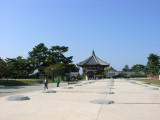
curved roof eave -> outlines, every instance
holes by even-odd
[[[94,52],[93,52],[92,56],[91,56],[85,60],[77,64],[77,66],[81,66],[90,65],[92,66],[97,65],[104,66],[108,66],[110,65],[106,62],[105,62],[96,56]]]

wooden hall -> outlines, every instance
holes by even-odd
[[[94,51],[93,50],[92,56],[91,56],[87,59],[77,64],[77,66],[82,67],[82,69],[84,76],[88,78],[89,79],[95,79],[96,77],[96,75],[104,75],[104,69],[105,67],[109,67],[109,64],[106,62],[105,62],[96,56]]]

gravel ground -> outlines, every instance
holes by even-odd
[[[54,93],[42,93],[43,90],[40,90],[32,92],[24,93],[17,95],[12,95],[16,97],[5,96],[0,98],[0,120],[59,120],[160,120],[160,90],[149,90],[146,88],[157,88],[152,85],[148,85],[148,87],[143,87],[141,82],[136,82],[137,84],[130,83],[124,79],[115,79],[114,86],[115,89],[111,89],[111,92],[114,92],[116,94],[98,94],[101,92],[106,92],[110,89],[106,88],[109,82],[109,79],[105,79],[103,80],[97,80],[94,84],[89,84],[89,81],[83,81],[77,84],[83,84],[82,86],[78,86],[70,85],[68,86],[73,86],[73,89],[61,89],[65,86],[58,88],[54,88],[52,84],[49,90],[54,90],[58,92]],[[10,100],[17,100],[15,101],[8,101]],[[20,100],[26,100],[24,101],[18,101]],[[43,89],[43,86],[40,87]],[[59,85],[62,86],[62,84]]]
[[[44,90],[44,84],[37,84],[39,85],[35,85],[21,86],[14,86],[4,87],[0,86],[0,97],[5,96],[18,94],[22,93],[26,93],[34,91],[43,90]],[[56,88],[56,83],[50,83],[49,85],[48,83],[48,88],[51,89],[52,88]],[[63,86],[65,86],[69,84],[67,83],[60,83],[60,87]]]

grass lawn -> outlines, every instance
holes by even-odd
[[[156,80],[146,79],[135,79],[133,80],[140,81],[141,81],[148,84],[152,84],[160,87],[160,80]]]
[[[42,84],[43,84],[44,80],[36,79],[15,79],[17,80],[13,79],[11,79],[5,80],[7,79],[4,79],[0,80],[0,85],[3,86],[15,86],[28,85]],[[48,80],[49,83],[52,83],[52,80]]]

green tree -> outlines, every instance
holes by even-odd
[[[145,66],[140,64],[135,64],[137,65],[132,66],[131,70],[135,72],[137,74],[139,74],[139,72],[145,72],[146,71],[146,67]]]
[[[0,58],[0,78],[2,78],[6,76],[7,68],[6,64],[4,60]]]
[[[53,76],[63,76],[65,73],[65,67],[63,63],[56,63],[55,65],[51,65],[45,68],[44,72],[49,75],[52,76],[52,80],[53,78]]]
[[[29,61],[28,59],[24,59],[20,56],[16,57],[18,58],[7,58],[6,61],[7,67],[9,72],[8,76],[9,74],[9,77],[16,78],[21,78],[28,77],[29,74],[33,73],[34,70],[33,70],[32,66]]]
[[[108,73],[108,71],[109,67],[106,67],[104,71],[104,74]]]
[[[79,68],[74,64],[65,64],[65,73],[75,72],[79,72]]]
[[[17,72],[18,74],[17,70],[18,72],[17,62],[15,58],[9,58],[5,59],[7,65],[8,71],[8,77],[15,78],[17,78],[18,75]]]
[[[51,65],[47,67],[44,69],[44,72],[52,77],[52,81],[54,77],[54,65]]]
[[[147,73],[153,76],[154,76],[158,75],[158,73],[160,69],[160,56],[157,55],[152,53],[152,54],[149,55],[147,65]]]
[[[29,53],[29,57],[28,58],[31,62],[32,60],[33,66],[34,64],[35,69],[38,69],[38,73],[40,74],[43,73],[45,67],[46,68],[48,66],[47,59],[48,52],[48,48],[43,44],[45,43],[41,43],[39,44],[33,48],[34,49],[30,52]]]
[[[27,58],[25,64],[25,70],[27,71],[27,75],[32,74],[33,74],[34,70],[35,72],[35,67],[34,60],[32,59]]]
[[[124,72],[129,72],[130,70],[129,66],[128,65],[124,65],[126,66],[122,69]]]
[[[56,63],[55,65],[51,65],[45,68],[44,72],[52,77],[52,81],[54,77],[54,76],[61,75],[65,75],[67,73],[74,72],[78,72],[79,70],[78,66],[77,68],[75,64],[70,64]]]
[[[72,60],[73,56],[67,57],[65,57],[64,53],[68,51],[68,47],[62,46],[52,46],[50,50],[49,48],[48,56],[49,54],[48,58],[48,62],[51,64],[62,63],[67,64],[72,63]]]

